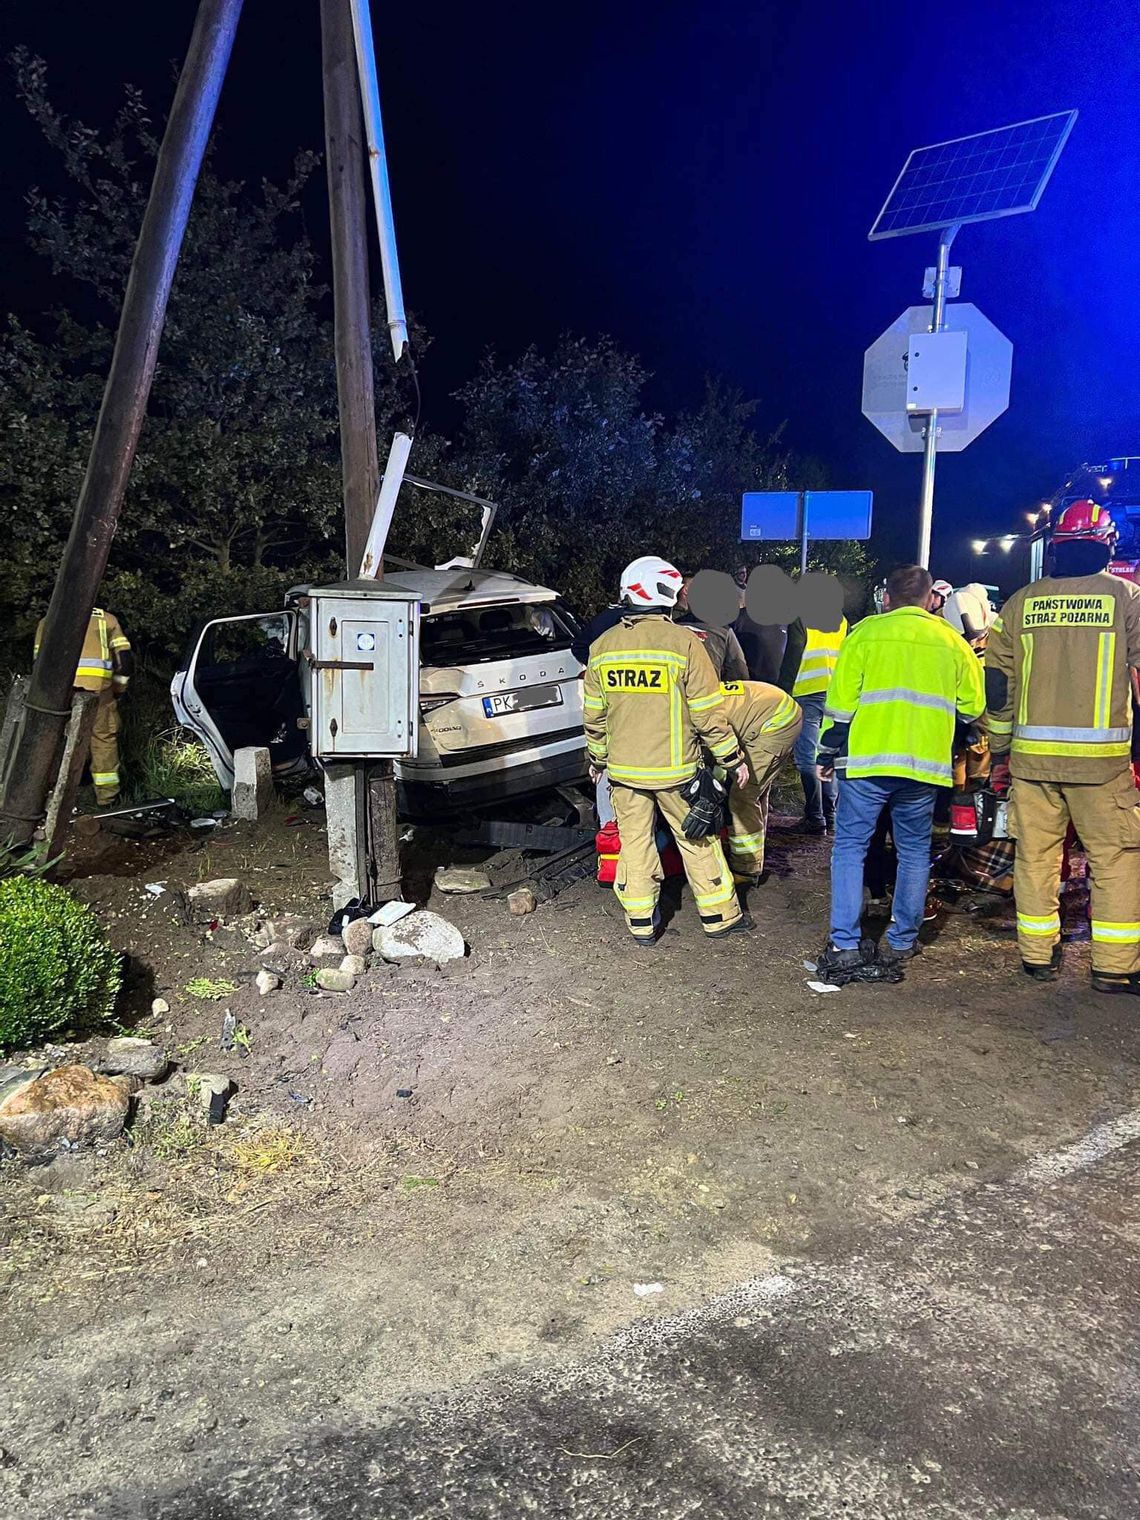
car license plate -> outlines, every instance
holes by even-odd
[[[546,685],[524,690],[518,690],[482,698],[484,712],[487,717],[503,716],[563,704],[563,695],[558,685]]]

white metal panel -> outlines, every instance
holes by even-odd
[[[353,758],[415,758],[418,736],[419,600],[378,588],[372,593],[346,594],[335,589],[313,592],[311,609],[312,747],[321,760]]]
[[[906,404],[907,412],[960,412],[965,400],[967,353],[967,335],[965,331],[943,331],[938,333],[912,334],[909,339],[907,373],[908,386]]]

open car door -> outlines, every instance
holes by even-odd
[[[308,747],[303,723],[305,714],[298,669],[298,614],[286,610],[213,620],[201,629],[185,667],[177,672],[171,684],[172,703],[179,721],[199,738],[208,751],[220,783],[227,791],[233,789],[235,749],[250,746],[267,746],[276,775],[306,768]]]

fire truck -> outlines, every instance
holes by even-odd
[[[1054,522],[1062,510],[1072,502],[1087,499],[1107,506],[1111,512],[1119,533],[1116,555],[1109,567],[1110,572],[1128,579],[1135,579],[1140,565],[1140,455],[1113,458],[1102,464],[1083,464],[1071,473],[1060,490],[1052,497],[1050,517]]]

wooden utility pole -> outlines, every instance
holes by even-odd
[[[378,495],[379,479],[371,341],[368,266],[368,219],[365,192],[366,151],[360,90],[349,0],[321,0],[322,62],[333,275],[334,322],[348,579],[358,576]],[[355,812],[364,827],[364,847],[356,852],[365,864],[358,886],[363,897],[381,903],[402,895],[394,766],[389,760],[356,769],[359,804]]]
[[[349,0],[321,0],[321,19],[326,160],[329,196],[334,306],[334,334],[342,463],[347,571],[351,579],[358,574],[378,494],[379,476],[371,345],[366,188],[366,152]]]
[[[126,290],[113,356],[70,535],[60,564],[0,806],[0,837],[27,844],[40,822],[58,761],[64,728],[71,714],[73,682],[92,608],[96,604],[149,397],[170,289],[242,6],[242,0],[202,0],[163,139]]]

